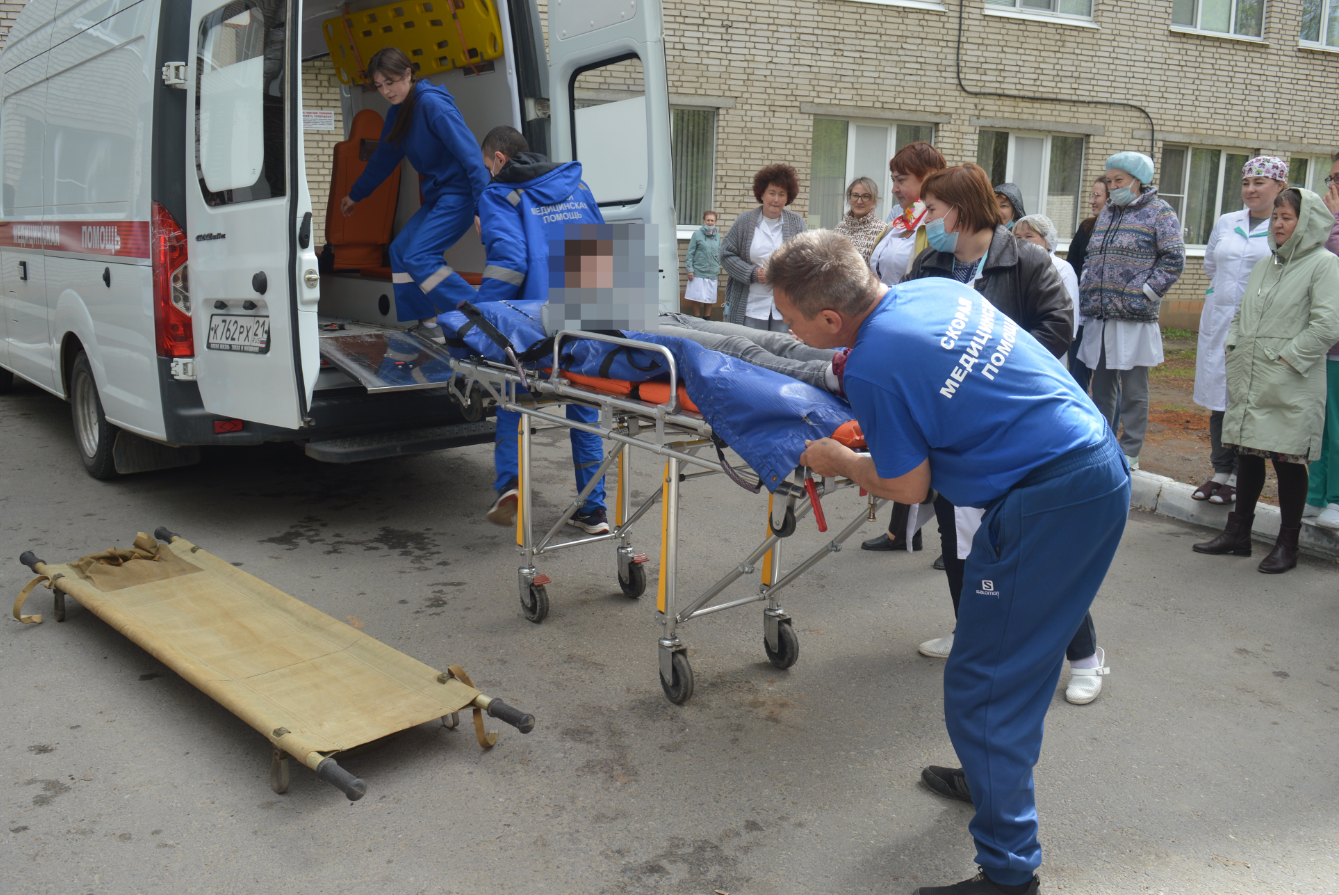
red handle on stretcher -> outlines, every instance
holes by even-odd
[[[815,485],[810,473],[806,472],[804,483],[812,505],[818,528],[821,534],[827,532],[828,528]]]

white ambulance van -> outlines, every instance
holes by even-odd
[[[677,305],[677,260],[673,222],[668,97],[660,0],[550,0],[548,54],[534,0],[438,0],[400,3],[291,0],[30,0],[17,18],[0,61],[0,393],[18,377],[69,401],[84,466],[97,478],[196,462],[199,446],[298,441],[314,459],[347,462],[492,440],[492,420],[466,418],[444,386],[449,374],[427,354],[395,363],[418,372],[385,381],[333,361],[326,337],[384,332],[405,340],[386,269],[337,270],[317,260],[325,221],[313,220],[304,139],[303,73],[313,67],[338,70],[345,137],[357,112],[388,108],[358,77],[360,67],[378,45],[402,46],[429,80],[450,90],[478,141],[495,125],[513,125],[556,161],[579,159],[607,220],[639,221],[659,229],[662,306]],[[418,179],[405,160],[394,205],[393,235],[419,206]],[[484,268],[483,248],[473,230],[444,258],[464,275]]]

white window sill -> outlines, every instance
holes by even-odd
[[[850,0],[854,2],[901,7],[939,12],[946,12],[947,10],[943,3],[936,0]]]
[[[689,241],[699,227],[693,226],[676,225],[676,239],[679,241]]]
[[[1100,30],[1101,26],[1091,19],[1068,16],[1058,14],[994,7],[987,5],[983,11],[985,15],[1022,20]]]
[[[1197,29],[1181,25],[1173,24],[1169,26],[1169,32],[1201,37],[1256,44],[1263,46],[1270,46],[1264,38],[1251,36],[1239,35],[1229,33]]]
[[[1339,47],[1330,46],[1317,42],[1299,40],[1299,49],[1309,51],[1335,54],[1339,54]]]

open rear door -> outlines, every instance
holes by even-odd
[[[558,161],[581,160],[584,179],[594,194],[607,221],[635,221],[658,227],[661,310],[679,310],[677,247],[674,222],[669,103],[661,0],[565,0],[549,4],[550,97],[553,158]]]
[[[304,426],[320,361],[317,314],[319,281],[312,241],[311,205],[302,157],[299,0],[192,0],[191,35],[186,77],[188,125],[186,237],[197,378],[205,409],[214,414],[293,429]]]

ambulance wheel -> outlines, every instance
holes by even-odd
[[[631,599],[637,599],[644,594],[646,587],[646,575],[641,563],[633,563],[628,566],[628,578],[626,579],[620,574],[618,578],[621,590],[625,596]]]
[[[85,352],[81,351],[76,358],[72,367],[70,381],[70,399],[76,442],[86,471],[95,479],[106,480],[116,476],[113,454],[113,448],[118,430],[106,420],[89,360]]]
[[[660,681],[667,699],[674,704],[681,705],[688,701],[693,692],[694,680],[692,671],[684,652],[680,651],[672,654],[672,669],[673,681],[667,682],[662,675]]]
[[[0,369],[0,394],[4,394],[10,392],[13,387],[14,377],[13,373],[7,370]]]
[[[774,651],[764,636],[764,645],[769,661],[776,667],[780,669],[787,669],[794,665],[798,658],[799,647],[798,637],[789,621],[779,623],[778,632],[778,649]]]
[[[535,623],[540,623],[547,616],[549,609],[549,602],[545,586],[531,584],[523,594],[521,599],[523,611],[527,619]]]

